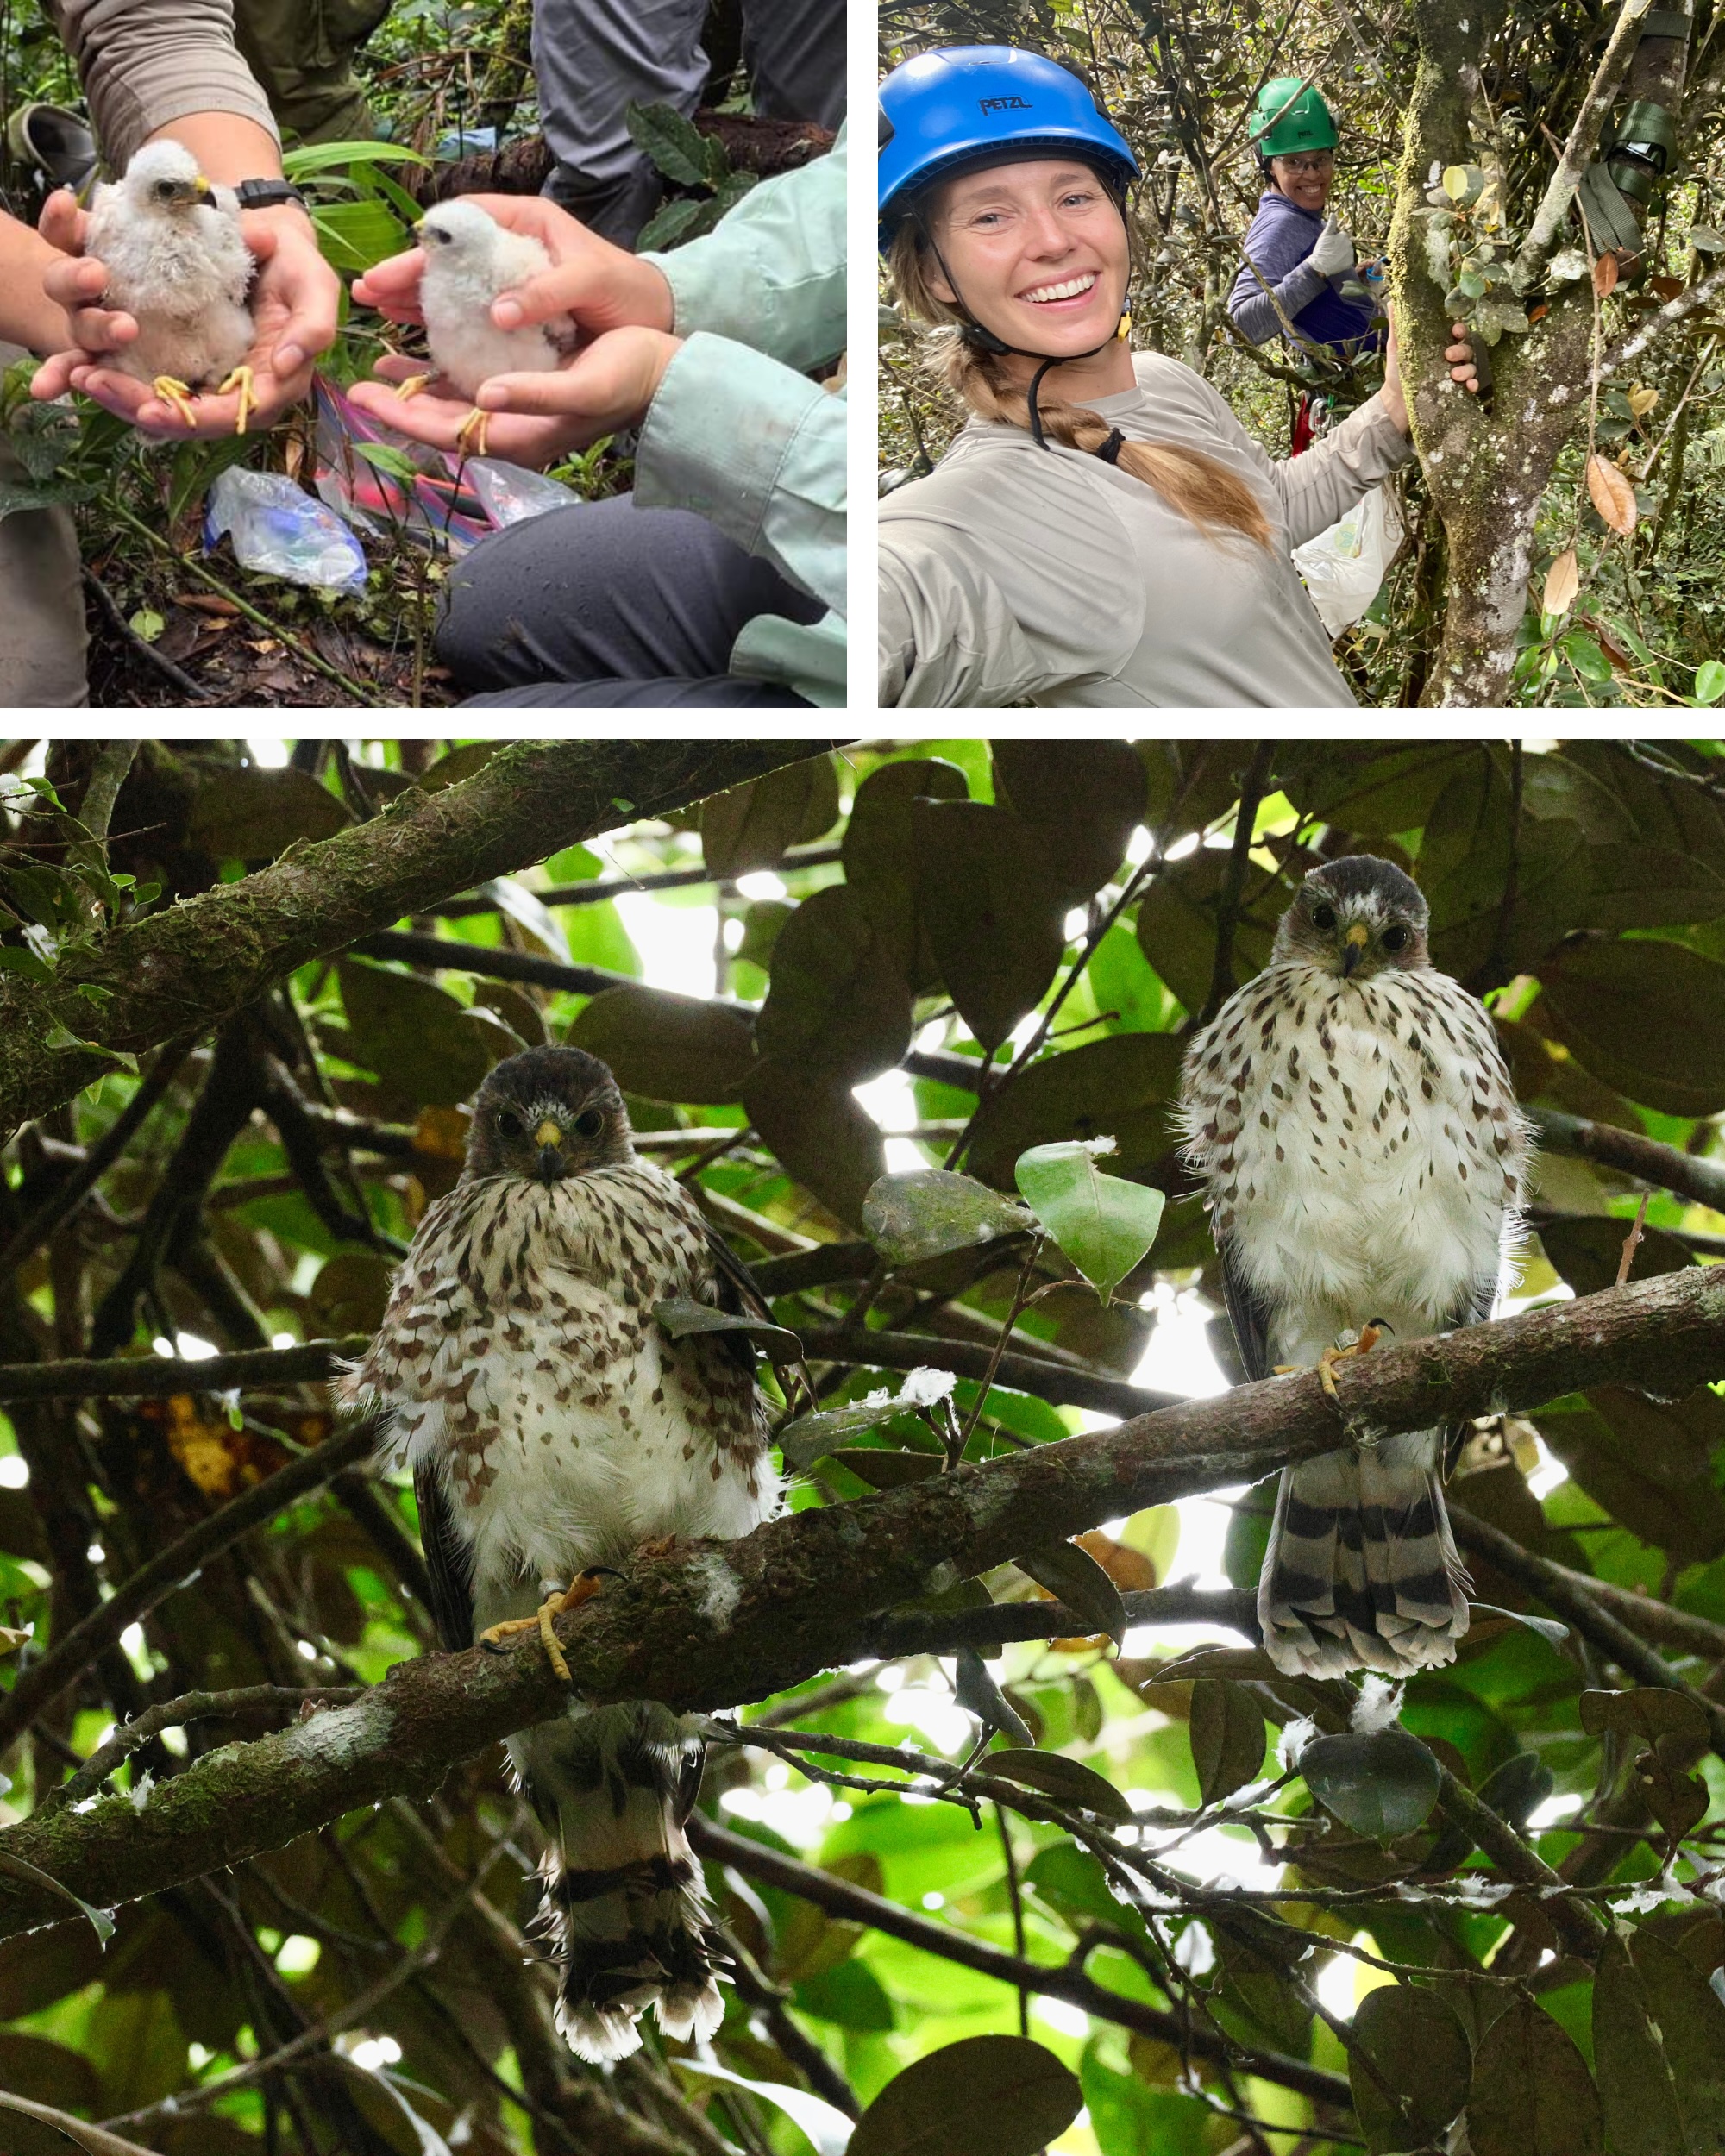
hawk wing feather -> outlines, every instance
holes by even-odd
[[[1270,1300],[1250,1284],[1236,1258],[1230,1241],[1220,1245],[1225,1301],[1241,1362],[1249,1382],[1258,1382],[1272,1375],[1267,1337],[1275,1313]]]
[[[765,1297],[747,1263],[738,1257],[710,1221],[706,1225],[708,1247],[718,1279],[720,1307],[730,1314],[751,1317],[768,1325],[777,1322]],[[756,1346],[747,1335],[736,1334],[725,1340],[726,1351],[753,1376],[756,1367]],[[803,1395],[802,1412],[811,1410],[819,1403],[812,1377],[801,1360],[795,1365],[798,1385]],[[787,1385],[787,1402],[795,1411],[798,1406]],[[785,1382],[785,1371],[778,1371],[781,1384]]]
[[[448,1651],[461,1651],[473,1645],[474,1607],[472,1579],[473,1552],[456,1534],[445,1473],[436,1457],[422,1457],[414,1466],[414,1489],[419,1515],[422,1544],[431,1585],[433,1613],[441,1642]]]

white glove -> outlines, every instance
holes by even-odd
[[[1355,266],[1355,251],[1352,238],[1334,217],[1327,219],[1308,259],[1313,266],[1327,278],[1341,274]]]

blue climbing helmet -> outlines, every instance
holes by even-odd
[[[881,248],[887,252],[897,226],[925,188],[964,172],[1036,155],[1071,154],[1095,168],[1111,190],[1120,196],[1140,174],[1137,159],[1121,135],[1099,110],[1088,89],[1075,74],[1038,53],[1003,45],[956,46],[925,53],[901,64],[881,84],[878,174]]]

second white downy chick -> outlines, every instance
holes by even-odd
[[[252,375],[244,361],[257,334],[246,299],[255,263],[241,229],[238,201],[230,190],[205,179],[191,151],[176,140],[149,143],[135,154],[121,181],[97,187],[85,247],[110,272],[104,304],[131,313],[140,327],[137,340],[104,356],[102,363],[146,383],[191,426],[196,421],[189,399],[197,390],[240,392],[239,432],[244,433],[252,401]]]
[[[414,229],[425,256],[420,297],[430,356],[437,370],[461,396],[473,398],[483,381],[501,373],[554,371],[575,347],[574,323],[525,324],[512,329],[499,329],[491,319],[491,305],[500,293],[553,266],[550,255],[536,239],[505,229],[475,202],[457,198],[431,209]],[[460,431],[461,450],[484,455],[487,414],[475,408]],[[402,396],[411,395],[430,378],[421,376],[400,385]]]

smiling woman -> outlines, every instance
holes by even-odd
[[[936,472],[891,495],[881,506],[880,698],[883,705],[1336,706],[1353,702],[1289,556],[1332,523],[1408,456],[1407,411],[1393,358],[1383,390],[1299,463],[1272,461],[1210,385],[1178,360],[1131,349],[1125,301],[1132,265],[1126,197],[1140,171],[1134,154],[1076,76],[1039,54],[998,45],[925,52],[896,68],[881,85],[881,241],[904,310],[936,328],[935,365],[973,414]]]

